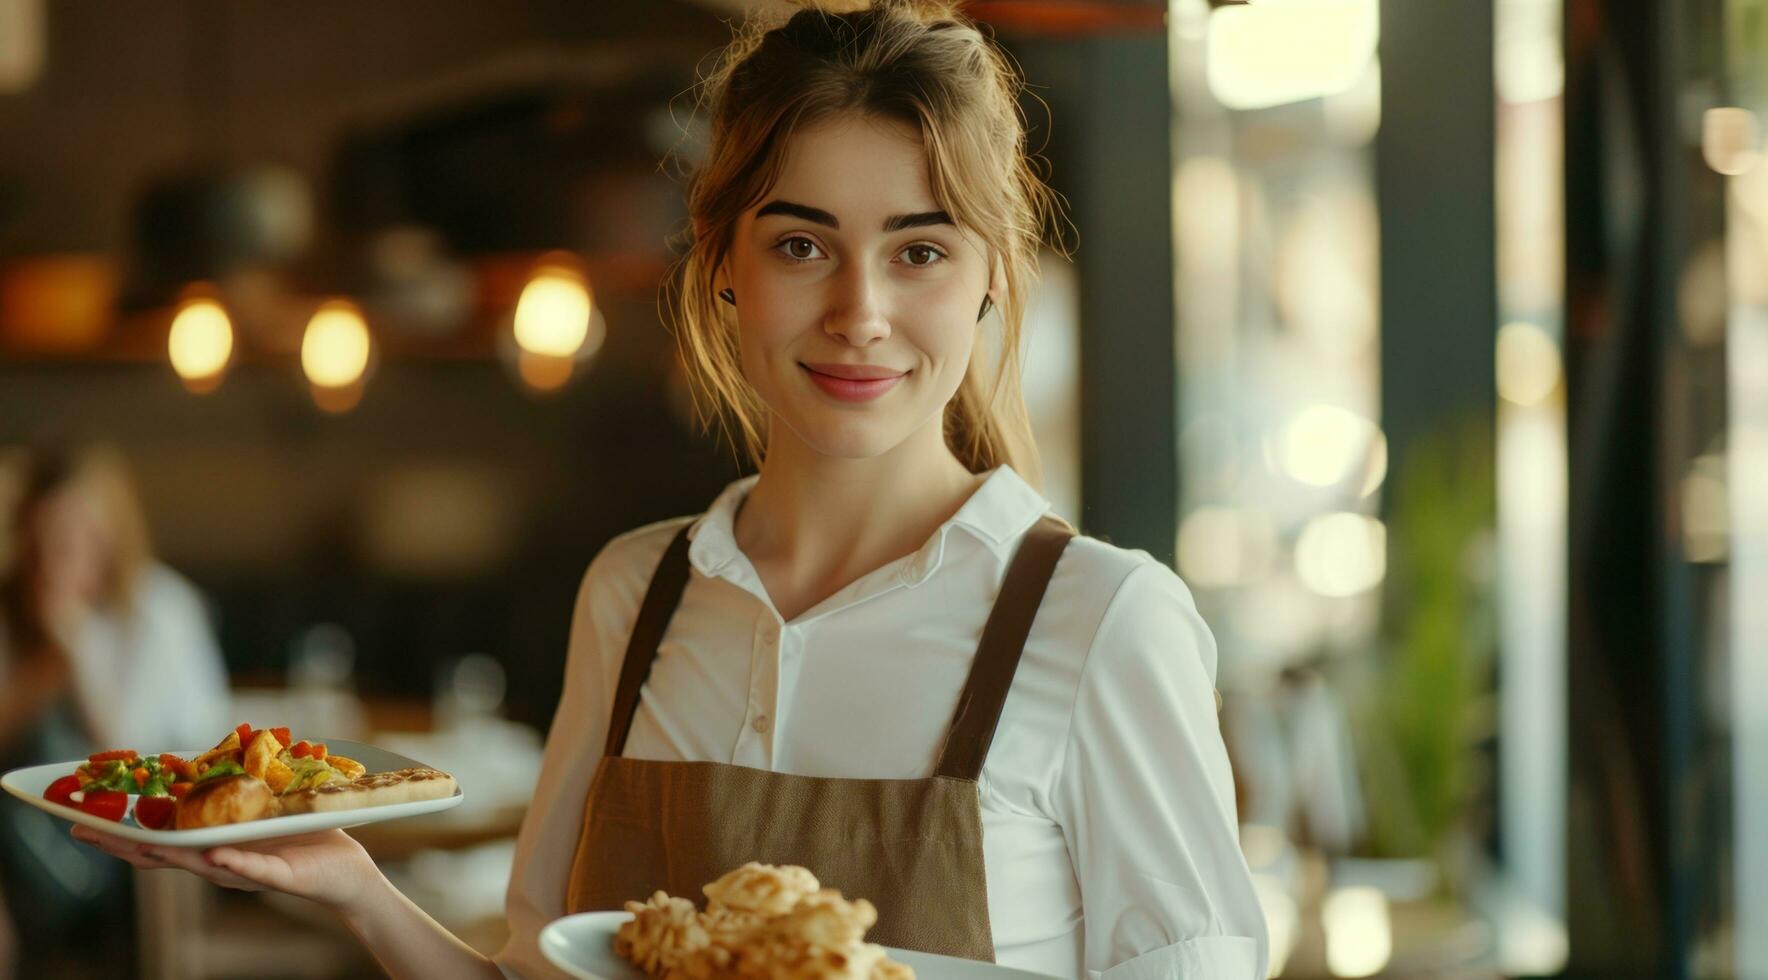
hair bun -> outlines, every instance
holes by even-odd
[[[922,19],[934,20],[954,18],[958,12],[958,4],[953,0],[785,0],[791,7],[834,15],[843,15],[874,11],[900,11]]]

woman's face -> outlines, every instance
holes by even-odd
[[[743,372],[773,413],[775,441],[789,432],[818,454],[853,459],[882,455],[917,433],[942,432],[944,408],[957,391],[969,364],[980,306],[990,286],[990,263],[975,237],[958,229],[935,202],[930,189],[927,159],[917,130],[898,122],[848,114],[802,129],[791,139],[777,184],[737,222],[724,283],[734,290]]]
[[[56,606],[88,606],[96,603],[106,587],[112,561],[112,547],[108,525],[102,507],[94,494],[74,485],[49,497],[39,504],[34,525],[35,542],[38,552],[40,581],[47,602]]]

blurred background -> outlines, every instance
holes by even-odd
[[[1017,58],[1031,86],[1025,113],[1075,221],[1073,262],[1048,256],[1031,315],[1026,378],[1052,502],[1085,531],[1174,564],[1215,630],[1246,850],[1272,927],[1274,974],[1286,977],[1768,977],[1768,160],[1768,0],[1536,0],[1427,4],[1382,0],[973,0],[966,7]],[[417,902],[481,950],[497,949],[512,845],[559,689],[572,600],[586,562],[616,532],[701,508],[741,469],[729,446],[699,432],[657,300],[684,219],[682,177],[704,145],[691,87],[736,18],[769,0],[389,0],[0,1],[0,582],[0,768],[75,757],[110,739],[205,748],[238,721],[372,741],[455,771],[468,802],[445,816],[364,827],[363,840]],[[351,977],[375,971],[333,922],[301,903],[222,892],[170,872],[135,874],[70,846],[62,825],[6,798],[0,819],[0,976]],[[59,674],[18,652],[50,633],[75,637]]]

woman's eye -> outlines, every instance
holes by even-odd
[[[936,263],[945,257],[943,252],[933,246],[924,244],[916,244],[908,247],[902,252],[911,266],[928,266]]]
[[[818,257],[821,253],[819,247],[810,239],[802,237],[791,237],[777,244],[775,249],[783,251],[786,256],[795,261],[809,261]]]

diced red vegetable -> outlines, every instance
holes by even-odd
[[[122,792],[107,790],[87,790],[78,806],[82,811],[113,821],[120,821],[128,808],[128,795]]]
[[[139,758],[138,753],[132,749],[118,749],[95,753],[89,756],[89,763],[96,764],[112,761],[126,761]]]
[[[187,780],[193,778],[190,763],[175,754],[169,753],[163,753],[158,757],[162,768],[172,772],[175,778]]]
[[[327,756],[327,746],[323,743],[314,743],[311,749],[311,757],[317,760],[324,760]]]
[[[283,747],[289,746],[291,740],[290,729],[286,727],[274,727],[269,730]]]
[[[70,775],[59,778],[50,784],[43,796],[50,802],[68,806],[76,805],[70,800],[71,794],[81,788],[81,783],[77,775]]]
[[[168,790],[172,798],[181,798],[186,795],[194,784],[193,782],[177,782],[168,786]]]
[[[248,723],[242,723],[234,730],[239,736],[240,743],[242,748],[249,746],[253,735],[253,731]]]
[[[307,741],[303,740],[293,744],[289,749],[292,757],[297,758],[307,758],[311,753],[311,745]]]
[[[134,810],[136,822],[144,828],[154,830],[164,829],[172,824],[176,806],[175,798],[168,796],[141,796],[137,800]]]
[[[149,770],[139,767],[134,769],[131,775],[137,787],[144,787],[150,778]]]

